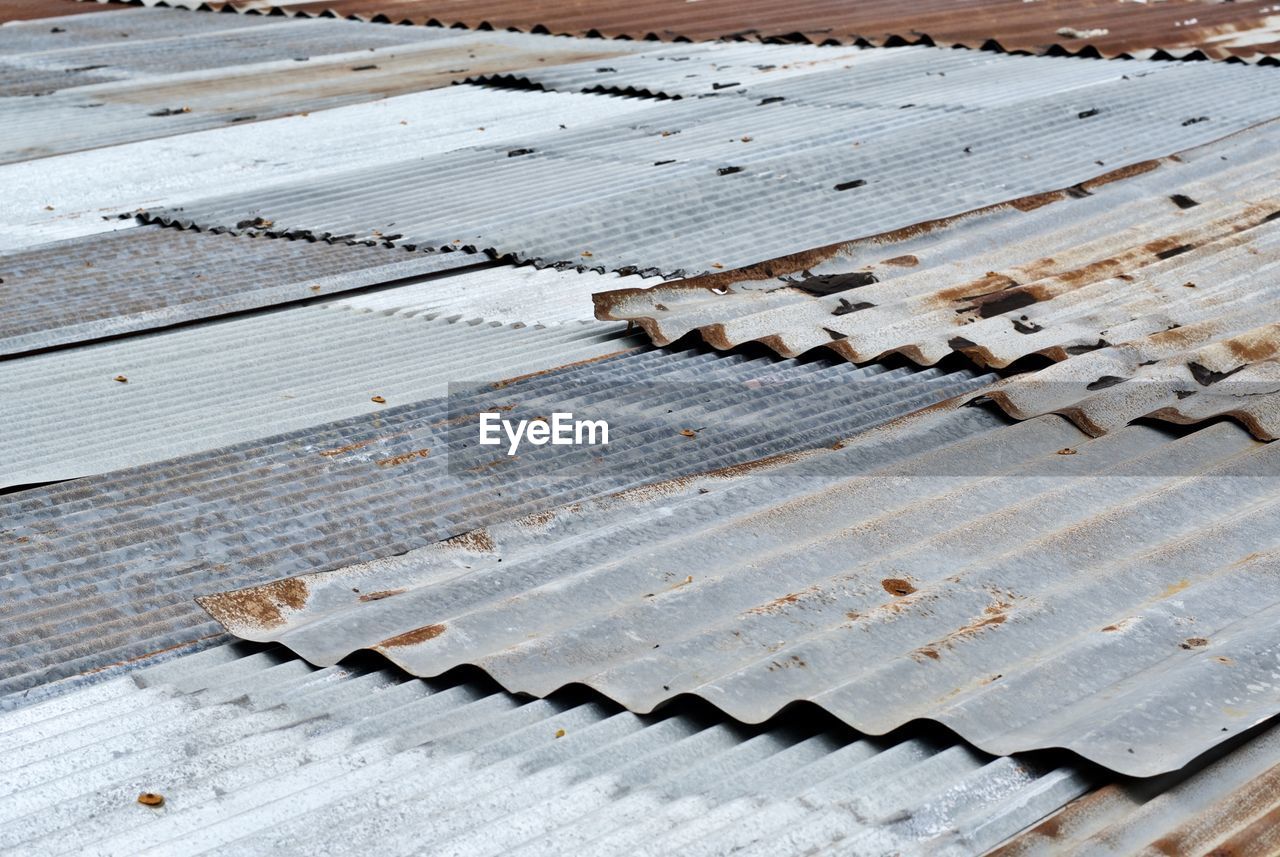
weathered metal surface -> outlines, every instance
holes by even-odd
[[[886,738],[864,737],[832,721],[797,715],[746,728],[704,706],[681,705],[654,716],[635,715],[594,697],[571,693],[548,700],[521,700],[479,681],[423,681],[365,664],[315,670],[277,649],[258,651],[242,644],[215,649],[0,717],[0,849],[16,853],[92,853],[103,855],[381,854],[552,855],[807,855],[819,853],[968,856],[985,850],[1092,787],[1095,772],[1056,757],[992,758],[936,730],[920,729]],[[159,809],[138,804],[140,791],[164,796]]]
[[[593,362],[589,358],[638,344],[588,324],[539,329],[501,329],[307,307],[324,321],[290,337],[279,313],[251,318],[232,336],[154,352],[152,368],[122,384],[110,380],[120,369],[95,363],[106,396],[139,396],[138,405],[108,407],[89,399],[37,427],[69,442],[53,456],[36,429],[0,460],[66,462],[71,438],[92,450],[95,467],[111,452],[102,437],[155,455],[191,434],[203,446],[230,428],[255,438],[298,413],[308,426],[340,406],[362,416],[201,454],[0,496],[0,691],[21,690],[204,637],[219,630],[190,599],[195,595],[404,552],[482,526],[594,495],[822,445],[986,383],[968,373],[917,372],[648,350]],[[543,446],[510,459],[496,450],[471,469],[451,463],[450,430],[484,407],[523,419],[557,410],[606,415],[618,428],[608,447]],[[577,359],[577,366],[462,390],[450,398],[403,404],[446,380],[472,380],[560,365]],[[52,364],[40,376],[47,386],[4,397],[34,411],[59,403],[61,368]],[[174,378],[147,395],[149,372]]]
[[[1202,761],[1176,776],[1142,781],[1122,781],[1108,785],[1067,805],[1059,812],[994,850],[991,857],[1036,857],[1040,855],[1114,855],[1147,854],[1268,855],[1280,852],[1280,736],[1273,726],[1246,743],[1217,758]]]
[[[470,248],[549,265],[677,276],[726,270],[1068,187],[1229,135],[1280,114],[1280,94],[1267,69],[1217,64],[1112,64],[919,48],[881,54],[849,67],[771,84],[776,88],[822,77],[825,85],[776,102],[752,89],[694,101],[661,102],[617,120],[497,146],[334,174],[323,186],[302,182],[148,211],[142,217],[186,226],[363,239],[395,233],[406,247]]]
[[[96,149],[0,167],[0,251],[124,227],[131,222],[103,218],[149,205],[181,204],[184,200],[240,190],[261,190],[298,177],[319,183],[328,171],[419,157],[482,144],[515,146],[530,134],[572,129],[645,108],[644,101],[565,93],[515,92],[469,86],[456,86],[390,97],[378,101]]]
[[[622,325],[581,324],[555,329],[508,327],[430,317],[401,317],[319,306],[300,306],[34,355],[0,363],[0,396],[7,404],[0,418],[0,485],[34,484],[111,471],[276,435],[362,414],[370,420],[388,407],[444,396],[451,381],[492,381],[610,354],[639,344],[624,338]]]
[[[697,695],[744,722],[761,722],[794,701],[811,701],[863,731],[878,735],[919,718],[938,720],[984,751],[1002,754],[1062,746],[1126,775],[1148,776],[1182,767],[1200,753],[1280,711],[1275,624],[1280,608],[1280,446],[1260,443],[1229,422],[1176,437],[1148,426],[1131,426],[1093,441],[1058,416],[1007,426],[992,412],[942,408],[864,434],[836,449],[764,472],[672,482],[662,490],[635,492],[488,528],[465,560],[445,545],[199,600],[230,632],[253,640],[281,642],[314,663],[328,665],[359,649],[374,649],[416,675],[435,676],[461,664],[477,664],[510,690],[545,696],[568,684],[584,684],[641,713],[683,694]]]
[[[854,3],[831,0],[801,4],[730,0],[642,0],[638,3],[569,0],[529,3],[516,0],[321,0],[229,2],[213,0],[211,6],[261,9],[275,5],[295,14],[334,14],[372,20],[548,31],[559,34],[662,39],[774,39],[820,43],[868,42],[878,44],[925,41],[941,44],[999,48],[1012,51],[1077,53],[1096,56],[1148,56],[1155,54],[1255,59],[1280,52],[1280,22],[1273,6],[1264,2],[1217,3],[1200,0],[1170,0],[1152,4],[1083,0],[973,0],[961,3],[933,0],[926,4],[876,0]]]
[[[760,271],[720,275],[647,289],[629,289],[596,295],[597,317],[637,322],[660,344],[697,332],[714,347],[728,349],[753,341],[790,357],[822,347],[855,362],[899,354],[926,366],[958,351],[982,365],[1004,368],[1034,355],[1060,362],[1050,368],[1009,378],[994,398],[1019,419],[1052,412],[1065,414],[1096,435],[1145,415],[1189,423],[1227,414],[1241,420],[1262,440],[1280,437],[1277,367],[1280,309],[1280,187],[1267,179],[1280,169],[1280,126],[1274,124],[1162,161],[1140,175],[1026,202],[886,239],[855,242],[796,260],[778,260]]]
[[[78,86],[38,97],[0,99],[0,162],[13,162],[320,110],[449,85],[468,76],[496,73],[525,66],[614,56],[634,50],[627,46],[508,33],[471,33],[418,28],[390,28],[348,21],[271,19],[281,23],[228,33],[205,33],[189,38],[175,36],[144,41],[6,56],[6,62],[51,71],[102,65],[114,73],[137,74],[138,78]],[[245,61],[246,41],[255,47]]]
[[[0,356],[130,333],[456,269],[477,260],[457,254],[410,254],[385,248],[339,247],[312,242],[259,240],[144,227],[46,245],[38,249],[0,257],[0,303],[8,309],[0,323]],[[108,350],[92,352],[107,360],[124,359]]]
[[[119,13],[125,11],[123,7],[112,5],[102,5],[81,3],[76,0],[6,0],[0,7],[0,25],[37,19],[54,18],[90,13],[109,12]],[[66,26],[61,21],[54,22],[49,26]]]

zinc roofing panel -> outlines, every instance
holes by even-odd
[[[149,465],[0,496],[0,690],[17,691],[196,640],[219,631],[191,600],[195,595],[403,552],[516,516],[686,473],[744,465],[761,458],[819,447],[899,415],[981,386],[991,379],[963,372],[895,370],[637,349],[612,359],[592,359],[639,345],[634,339],[590,325],[514,329],[308,307],[309,324],[291,327],[268,313],[253,317],[257,332],[240,328],[233,339],[210,339],[205,349],[171,347],[172,337],[153,344],[154,369],[173,378],[148,395],[146,374],[121,385],[101,376],[109,394],[139,392],[134,404],[108,409],[89,400],[20,436],[28,461],[64,465],[76,455],[99,471],[111,455],[145,453]],[[597,447],[543,446],[509,458],[502,451],[456,445],[451,427],[486,407],[520,419],[560,410],[607,415],[623,432],[601,453]],[[161,462],[156,453],[190,436],[204,448],[232,429],[257,438],[296,416],[303,429]],[[272,360],[302,362],[306,375],[279,377]],[[13,398],[60,403],[57,389]],[[65,442],[52,456],[37,451],[47,435]],[[320,426],[314,424],[343,408],[354,417]],[[469,380],[445,401],[445,381]],[[51,367],[32,378],[58,378],[62,370]],[[235,362],[209,363],[228,350]],[[468,538],[454,545],[465,558]],[[486,376],[505,381],[474,386]],[[381,390],[387,404],[368,401]],[[126,341],[145,348],[147,336]],[[101,443],[115,436],[117,450]]]
[[[1280,260],[1280,190],[1265,179],[1276,172],[1274,123],[1142,168],[1137,175],[1032,199],[912,233],[827,247],[802,259],[782,260],[740,276],[730,273],[647,289],[629,289],[596,295],[598,317],[638,322],[659,344],[695,331],[719,349],[757,341],[787,356],[824,348],[856,362],[898,353],[926,366],[958,351],[985,366],[1006,367],[1035,355],[1060,362],[1048,368],[1009,377],[993,396],[1014,417],[1062,412],[1096,435],[1145,415],[1189,423],[1227,414],[1240,419],[1261,439],[1280,435],[1275,398],[1276,302],[1272,270]]]
[[[421,276],[465,266],[475,259],[457,254],[410,254],[377,247],[344,247],[298,241],[275,241],[144,227],[46,245],[35,250],[0,256],[0,301],[11,310],[0,323],[0,356],[140,331]]]
[[[881,739],[861,736],[827,719],[793,717],[750,728],[700,706],[676,706],[660,715],[638,716],[589,695],[567,694],[548,700],[519,699],[478,681],[424,681],[366,663],[316,670],[282,652],[239,646],[221,647],[0,717],[0,848],[33,852],[79,851],[100,854],[398,854],[421,853],[483,855],[724,854],[879,853],[957,855],[979,853],[1093,786],[1094,771],[1053,758],[991,758],[935,730],[916,730]],[[163,794],[164,806],[155,810],[136,802],[141,791]]]
[[[758,723],[796,701],[811,701],[861,730],[878,735],[919,718],[940,721],[984,751],[1002,754],[1062,746],[1126,775],[1148,776],[1172,770],[1280,710],[1274,624],[1280,601],[1280,531],[1274,487],[1280,446],[1261,443],[1227,422],[1175,437],[1150,426],[1130,426],[1093,441],[1058,416],[1007,426],[992,412],[943,407],[876,429],[823,453],[723,480],[682,479],[666,486],[492,527],[463,567],[442,546],[200,600],[231,632],[252,640],[280,642],[321,666],[370,648],[417,675],[437,675],[463,663],[479,666],[510,690],[544,696],[568,684],[584,684],[641,713],[682,695],[699,696],[739,720]],[[352,591],[386,593],[371,602]]]
[[[231,230],[260,227],[267,232],[365,239],[377,231],[413,248],[465,247],[547,264],[678,276],[730,269],[860,236],[874,235],[1089,181],[1110,172],[1218,139],[1272,118],[1280,108],[1266,69],[1218,65],[1103,65],[1107,78],[1082,87],[1075,77],[1084,64],[1071,60],[930,51],[938,63],[980,62],[988,73],[974,74],[942,100],[955,106],[928,103],[932,79],[918,52],[895,54],[911,64],[923,90],[913,102],[875,101],[873,84],[862,103],[857,69],[841,71],[845,104],[758,101],[737,95],[656,104],[613,123],[600,123],[571,134],[531,136],[516,146],[492,147],[335,175],[321,187],[299,184],[147,211],[144,217],[164,222]],[[1024,98],[1015,89],[1002,104],[966,108],[962,90],[983,91],[989,75],[1016,64],[1039,73],[1061,68],[1057,90]],[[876,68],[890,68],[897,60],[880,60]]]
[[[623,5],[603,1],[553,0],[530,3],[519,0],[462,0],[445,6],[425,0],[297,0],[276,4],[293,13],[335,14],[366,19],[547,31],[561,34],[615,37],[710,40],[722,38],[847,43],[861,40],[880,45],[926,40],[942,45],[997,47],[1013,51],[1149,56],[1158,51],[1173,55],[1256,59],[1280,51],[1275,9],[1267,2],[1212,3],[1199,0],[1169,0],[1155,4],[1068,0],[969,0],[959,3],[940,0],[907,5],[889,0],[856,3],[825,0],[781,5],[763,0],[702,0],[694,5],[678,0],[649,0]],[[239,3],[216,2],[216,7],[261,8],[271,5],[268,0]]]

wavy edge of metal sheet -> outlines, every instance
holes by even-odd
[[[722,351],[754,342],[786,357],[822,349],[856,363],[898,355],[925,366],[957,352],[985,367],[1005,368],[1043,357],[1055,365],[1010,376],[987,394],[1017,419],[1058,412],[1096,436],[1144,416],[1189,425],[1225,416],[1239,420],[1260,440],[1280,438],[1280,327],[1267,321],[1280,313],[1280,295],[1266,275],[1280,260],[1280,185],[1268,185],[1280,123],[1272,122],[1224,140],[1125,170],[1102,180],[885,235],[778,259],[748,270],[719,273],[674,283],[595,294],[596,318],[636,323],[659,345],[693,334]]]
[[[941,722],[984,751],[1003,754],[1060,746],[1126,775],[1147,776],[1172,770],[1280,710],[1267,618],[1280,608],[1273,500],[1266,500],[1280,447],[1259,442],[1228,422],[1176,436],[1138,425],[1093,440],[1056,415],[1014,424],[953,400],[864,433],[844,444],[663,484],[535,515],[404,555],[197,599],[228,632],[254,641],[279,643],[323,666],[366,648],[419,675],[436,675],[466,663],[480,667],[511,691],[543,695],[581,683],[641,713],[682,695],[696,695],[743,722],[760,722],[794,702],[811,701],[863,732],[879,735],[919,718]],[[1081,684],[1064,690],[1064,674]]]
[[[1235,20],[1219,25],[1227,33],[1242,33],[1242,44],[1222,44],[1222,33],[1199,23],[1207,7],[1188,3],[1190,18],[1171,17],[1164,36],[1139,35],[1129,42],[1110,37],[1110,27],[1082,24],[1082,14],[1073,14],[1069,22],[1046,23],[1043,30],[1051,38],[1021,38],[1015,34],[1002,35],[1003,25],[992,23],[992,29],[947,34],[947,27],[921,32],[917,11],[915,18],[900,18],[897,25],[880,26],[881,32],[859,33],[857,25],[849,24],[847,32],[837,31],[829,17],[811,19],[811,30],[792,21],[776,25],[772,31],[732,24],[723,18],[699,27],[664,26],[656,21],[640,25],[632,8],[630,23],[611,24],[591,17],[591,12],[579,9],[573,23],[559,23],[553,11],[546,16],[507,13],[501,5],[496,16],[482,11],[435,16],[414,8],[423,5],[401,0],[297,0],[277,3],[270,0],[105,0],[109,2],[200,9],[211,11],[306,17],[344,17],[363,21],[484,30],[499,29],[580,37],[674,42],[723,40],[884,47],[926,45],[1010,53],[1027,53],[1095,59],[1211,60],[1276,64],[1280,46],[1275,24],[1263,13],[1253,20],[1254,26],[1242,28]],[[1017,6],[1005,11],[1022,12]]]

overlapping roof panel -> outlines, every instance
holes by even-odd
[[[327,326],[283,340],[284,321],[257,316],[258,329],[193,347],[158,351],[150,370],[176,379],[148,397],[146,371],[121,385],[102,374],[106,394],[141,397],[129,411],[86,402],[39,426],[48,435],[81,442],[98,468],[113,450],[100,444],[112,431],[153,460],[174,442],[176,424],[205,446],[230,428],[260,438],[292,413],[307,427],[342,405],[361,416],[208,452],[0,497],[0,691],[13,691],[195,640],[218,631],[191,600],[195,595],[403,552],[545,507],[685,474],[746,464],[764,457],[811,449],[986,383],[967,371],[952,374],[649,351],[593,362],[589,358],[635,346],[635,341],[576,325],[547,329],[506,329],[310,308]],[[513,419],[541,417],[556,410],[608,418],[618,431],[603,454],[594,446],[524,447],[515,458],[491,447],[462,444],[451,432],[485,408]],[[55,464],[75,460],[65,447],[58,457],[36,452],[41,433],[23,433],[27,459]],[[233,367],[210,362],[237,341],[255,343]],[[309,375],[278,381],[274,360],[306,363]],[[57,390],[29,390],[11,398],[20,403],[58,401]],[[400,403],[443,393],[446,380],[470,379],[449,398]],[[397,326],[408,329],[393,355],[387,348]],[[493,385],[471,386],[485,375],[508,379]],[[575,360],[586,361],[554,372],[536,372]],[[187,390],[177,380],[195,378],[203,385]],[[310,341],[318,346],[298,357],[299,345]],[[54,366],[34,378],[58,378]],[[22,448],[0,460],[19,460]],[[230,427],[227,412],[241,414]]]
[[[416,675],[437,675],[461,664],[478,664],[510,690],[542,695],[580,682],[641,713],[682,694],[697,695],[745,722],[759,722],[796,701],[810,701],[875,735],[920,718],[939,720],[988,753],[1064,746],[1121,773],[1146,776],[1169,771],[1280,710],[1274,617],[1280,609],[1280,515],[1274,488],[1280,446],[1262,444],[1227,422],[1178,437],[1137,425],[1091,441],[1065,420],[1050,416],[1007,427],[994,413],[940,409],[875,430],[826,453],[724,482],[692,480],[490,528],[466,563],[439,547],[199,600],[232,634],[283,643],[315,664],[331,664],[359,649],[375,649]]]
[[[531,65],[616,56],[633,50],[629,46],[562,40],[511,33],[467,33],[424,28],[384,28],[330,20],[299,21],[273,17],[268,25],[226,32],[218,29],[188,37],[167,35],[148,39],[118,37],[114,43],[6,54],[6,63],[44,72],[67,72],[68,87],[40,97],[0,99],[0,161],[5,163],[303,113],[443,86],[467,77],[501,72]],[[90,84],[76,78],[76,70],[102,75],[130,78]],[[216,23],[225,17],[174,11],[166,14]]]
[[[699,100],[665,101],[612,122],[495,146],[335,174],[323,185],[300,183],[146,211],[147,219],[206,228],[356,239],[395,235],[395,242],[420,249],[469,248],[550,264],[675,276],[719,271],[1062,189],[1244,130],[1280,114],[1280,99],[1268,69],[1208,64],[1112,64],[914,48],[895,52],[864,51],[864,60],[829,74],[820,95],[772,96],[752,89]]]
[[[856,362],[898,353],[926,366],[958,351],[985,366],[1008,367],[1034,355],[1061,363],[1037,372],[1013,375],[994,398],[1019,419],[1050,412],[1066,413],[1091,433],[1099,434],[1145,415],[1191,423],[1225,414],[1239,418],[1261,439],[1280,437],[1277,372],[1280,337],[1271,323],[1280,305],[1275,273],[1280,262],[1280,186],[1266,180],[1280,167],[1275,155],[1280,127],[1271,124],[1153,165],[1140,175],[1029,201],[899,237],[855,242],[737,276],[731,273],[652,288],[633,288],[596,295],[598,318],[636,321],[660,344],[696,332],[718,349],[759,342],[787,356],[825,348]]]
[[[1177,56],[1200,55],[1216,58],[1254,58],[1280,52],[1277,17],[1274,8],[1266,2],[1215,3],[1202,0],[1170,0],[1152,4],[1078,0],[975,0],[903,4],[892,0],[851,3],[829,0],[799,4],[780,4],[758,0],[702,0],[695,4],[679,0],[649,0],[621,5],[603,0],[541,0],[531,3],[512,0],[260,0],[214,0],[217,8],[262,9],[277,7],[299,14],[336,14],[364,19],[548,31],[556,33],[613,37],[714,40],[719,38],[801,40],[817,43],[847,43],[859,40],[879,44],[922,41],[1038,53],[1053,51],[1090,54],[1148,56],[1158,51]]]
[[[478,682],[427,682],[363,664],[317,671],[279,651],[226,646],[191,657],[0,717],[0,848],[23,852],[91,851],[98,854],[417,854],[427,842],[433,853],[479,855],[719,855],[729,846],[739,854],[779,856],[836,852],[965,855],[984,850],[1091,788],[1094,772],[1047,758],[992,758],[932,729],[880,739],[858,735],[832,722],[784,720],[759,728],[747,727],[702,708],[685,706],[654,716],[637,716],[595,698],[567,695],[549,700],[521,700]],[[164,795],[159,811],[137,803],[140,791]]]
[[[34,250],[0,256],[0,302],[10,310],[0,322],[0,356],[149,329],[461,268],[474,261],[455,253],[432,256],[365,247],[343,247],[299,241],[272,241],[144,227],[46,245]],[[96,351],[107,361],[117,358]]]
[[[100,6],[96,4],[81,3],[76,0],[7,0],[0,7],[0,25],[26,21],[110,11],[115,12],[125,11],[121,6]]]

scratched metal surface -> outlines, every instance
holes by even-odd
[[[151,456],[152,464],[0,496],[0,690],[17,691],[197,640],[220,630],[191,600],[196,595],[400,553],[511,517],[684,474],[740,465],[773,455],[814,448],[988,382],[972,373],[907,370],[651,350],[620,332],[601,333],[598,325],[504,328],[308,307],[324,324],[284,338],[285,324],[265,313],[248,320],[259,327],[195,348],[157,350],[152,370],[172,378],[148,394],[148,371],[129,371],[128,385],[111,381],[116,367],[101,375],[105,395],[137,398],[137,404],[109,409],[90,400],[22,435],[45,463],[57,464],[76,452],[65,442],[54,456],[43,435],[79,440],[92,453],[91,466],[118,452],[93,442],[107,434]],[[604,413],[621,428],[602,457],[596,447],[549,446],[521,450],[516,460],[491,447],[459,448],[462,464],[452,462],[449,430],[485,406],[521,419],[559,411]],[[190,433],[205,445],[231,413],[248,414],[233,428],[257,439],[288,408],[306,420],[281,435],[159,462],[154,453]],[[239,348],[237,365],[211,374],[210,360]],[[337,405],[358,416],[316,427],[321,415]],[[55,389],[12,398],[24,404],[58,401]],[[290,360],[303,367],[291,381],[275,364]],[[446,380],[465,385],[449,399],[423,397],[444,395]],[[38,459],[17,446],[0,460]],[[80,431],[62,429],[62,421],[79,421]],[[485,377],[510,381],[475,385]],[[539,372],[577,360],[581,365]]]
[[[316,670],[276,648],[261,650],[243,644],[220,647],[0,717],[0,849],[14,853],[129,855],[361,854],[542,855],[763,855],[864,854],[969,856],[1032,824],[1103,779],[1094,770],[1057,756],[992,758],[935,729],[908,730],[888,738],[864,737],[829,719],[783,717],[761,728],[741,725],[703,706],[683,705],[654,716],[638,716],[591,695],[567,694],[548,700],[519,699],[481,681],[425,681],[367,663]],[[143,790],[164,795],[158,810],[136,802]]]
[[[0,303],[10,309],[0,321],[0,355],[8,355],[162,327],[467,267],[480,261],[460,254],[410,254],[381,248],[338,247],[321,243],[260,240],[145,227],[49,244],[29,251],[0,256]]]
[[[598,318],[638,322],[658,344],[695,332],[718,349],[758,342],[786,356],[823,348],[856,362],[900,354],[925,366],[958,351],[984,366],[1007,367],[1034,355],[1056,364],[1007,379],[994,398],[1016,418],[1061,412],[1095,435],[1147,415],[1187,424],[1230,414],[1263,440],[1280,437],[1280,335],[1274,321],[1280,317],[1280,189],[1266,178],[1276,173],[1280,125],[1271,124],[1160,162],[1141,175],[1007,207],[890,240],[859,241],[831,248],[756,279],[729,274],[646,289],[632,288],[596,295]]]
[[[1280,95],[1267,69],[1217,64],[1105,64],[921,48],[876,54],[849,67],[793,79],[824,78],[821,95],[753,96],[750,89],[695,100],[661,101],[614,121],[563,133],[531,136],[516,143],[336,173],[325,184],[301,183],[147,210],[145,218],[187,226],[362,240],[395,233],[397,243],[416,248],[464,247],[551,265],[673,276],[722,271],[1072,186],[1125,167],[1216,140],[1280,115]]]
[[[1280,506],[1276,490],[1280,445],[1261,443],[1230,422],[1176,436],[1151,426],[1131,426],[1093,440],[1056,415],[1007,426],[996,411],[942,408],[866,433],[839,448],[764,472],[690,481],[490,527],[465,558],[442,546],[199,600],[232,634],[282,643],[315,664],[332,664],[356,650],[374,649],[414,674],[432,677],[464,663],[480,666],[510,690],[544,696],[568,684],[584,684],[641,713],[682,695],[697,695],[743,722],[760,722],[795,701],[810,701],[865,732],[878,735],[920,718],[940,721],[984,751],[1002,754],[1063,746],[1125,775],[1148,776],[1172,770],[1280,710],[1275,627],[1280,610]]]

